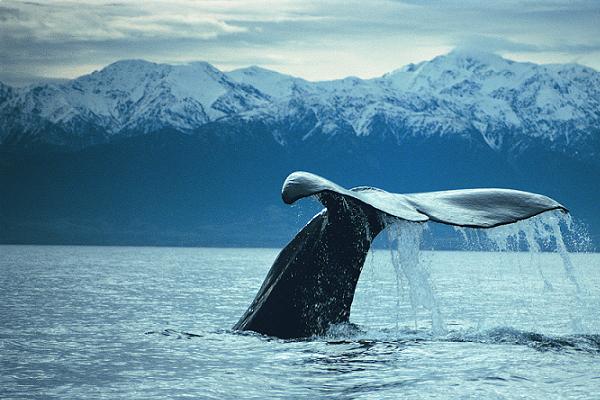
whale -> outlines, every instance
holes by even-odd
[[[493,188],[453,190],[405,194],[391,193],[375,187],[362,186],[347,189],[320,176],[308,172],[298,171],[289,175],[284,181],[281,194],[285,204],[292,204],[301,199],[314,195],[324,207],[295,236],[279,253],[251,304],[232,328],[236,331],[251,331],[264,335],[285,339],[298,339],[325,334],[332,325],[349,322],[350,310],[358,281],[368,252],[375,237],[391,223],[398,220],[422,223],[430,221],[455,226],[487,229],[520,221],[551,210],[568,213],[568,209],[556,201],[544,195],[517,190]]]

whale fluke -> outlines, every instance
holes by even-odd
[[[282,188],[282,198],[285,203],[291,204],[302,198],[321,193],[330,193],[357,200],[362,203],[390,216],[413,222],[423,222],[430,221],[464,227],[489,228],[512,223],[534,216],[543,212],[557,209],[568,212],[564,206],[549,197],[538,194],[509,189],[471,189],[405,194],[390,193],[377,188],[359,187],[348,190],[320,176],[306,172],[294,172],[287,177]]]
[[[288,204],[309,196],[316,196],[325,208],[311,219],[307,224],[278,255],[253,302],[233,328],[237,330],[251,330],[262,334],[284,338],[299,338],[325,333],[332,324],[348,322],[355,289],[372,241],[385,227],[386,222],[394,218],[416,222],[431,221],[465,227],[488,228],[516,222],[550,210],[569,211],[561,204],[546,196],[509,189],[473,189],[407,194],[397,194],[370,187],[359,187],[348,190],[322,177],[306,172],[293,172],[285,181],[282,190],[283,201]]]

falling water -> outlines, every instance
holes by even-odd
[[[516,263],[521,277],[520,281],[523,312],[536,321],[534,302],[539,300],[538,295],[545,296],[551,301],[549,294],[557,290],[553,284],[551,275],[542,253],[552,251],[560,257],[566,284],[572,288],[573,303],[569,315],[571,329],[576,332],[583,332],[580,315],[590,314],[585,299],[585,291],[569,253],[563,231],[573,237],[574,228],[569,216],[559,212],[548,212],[526,220],[490,229],[454,228],[463,241],[463,250],[492,251],[499,252],[499,262]],[[391,252],[391,262],[395,272],[396,288],[396,330],[398,330],[402,303],[409,303],[415,325],[415,329],[419,328],[419,314],[425,310],[431,320],[432,334],[437,335],[446,333],[446,325],[442,315],[439,299],[441,294],[436,293],[434,278],[421,250],[423,234],[428,224],[410,222],[391,218],[384,220]],[[535,276],[530,275],[534,270],[539,278],[538,284],[543,283],[542,293],[535,292]],[[526,250],[530,255],[522,265],[523,256],[513,257]],[[567,293],[572,291],[563,285],[558,286],[558,290]],[[569,242],[570,246],[577,247],[574,243]],[[486,290],[483,285],[479,290]]]
[[[479,230],[472,229],[456,228],[463,239],[467,248],[477,247],[481,250],[490,251],[511,252],[528,251],[530,255],[528,268],[537,268],[538,275],[544,284],[544,291],[549,292],[554,291],[554,286],[544,272],[542,261],[540,254],[543,250],[552,251],[558,254],[562,262],[564,275],[574,290],[574,314],[570,315],[571,324],[573,331],[582,331],[581,315],[585,314],[587,308],[582,284],[567,248],[561,227],[570,234],[585,242],[589,241],[584,234],[576,231],[570,215],[556,211],[544,213],[529,219],[491,229]],[[573,243],[573,247],[582,248],[580,243]],[[519,263],[521,275],[525,274]]]
[[[544,275],[539,258],[535,257],[543,248],[552,249],[560,255],[566,277],[574,287],[579,301],[582,293],[582,289],[562,234],[561,225],[565,227],[568,231],[572,231],[573,224],[570,215],[556,211],[544,213],[532,218],[515,223],[481,231],[491,246],[487,250],[498,250],[503,252],[525,250],[530,252],[546,289],[552,290],[552,285]],[[463,238],[468,237],[463,234]]]
[[[445,332],[445,327],[433,286],[432,286],[429,269],[420,259],[420,247],[424,228],[424,224],[398,220],[386,221],[388,238],[390,245],[392,263],[396,273],[397,305],[396,310],[400,309],[401,293],[401,288],[407,286],[411,308],[413,312],[415,323],[415,331],[418,327],[417,312],[421,307],[431,312],[432,333],[439,334]],[[396,328],[398,329],[398,317],[396,317]]]

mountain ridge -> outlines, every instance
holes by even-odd
[[[394,135],[399,142],[407,135],[411,136],[479,134],[494,150],[506,149],[523,139],[541,140],[548,145],[594,160],[599,150],[596,145],[600,118],[600,73],[588,67],[572,64],[552,64],[542,65],[512,61],[493,54],[456,50],[428,61],[408,65],[376,78],[364,79],[351,77],[335,80],[313,82],[256,66],[223,72],[206,62],[195,62],[183,65],[158,64],[142,60],[123,60],[63,84],[44,84],[22,89],[0,85],[0,144],[30,144],[38,142],[76,148],[107,142],[118,136],[140,135],[168,128],[189,134],[206,124],[224,120],[254,121],[261,120],[274,124],[289,123],[299,125],[299,121],[314,120],[292,134],[301,136],[351,134],[358,136],[378,135],[382,130]],[[275,138],[283,145],[293,140],[274,131]]]

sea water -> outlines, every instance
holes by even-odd
[[[552,222],[544,221],[528,226],[484,236],[479,233],[459,231],[470,251],[422,251],[414,239],[423,227],[403,226],[388,229],[391,249],[377,249],[368,255],[352,307],[351,320],[359,329],[339,326],[327,335],[304,340],[286,341],[250,333],[239,334],[230,329],[253,299],[279,249],[0,246],[0,398],[78,399],[277,398],[408,399],[599,398],[600,384],[600,255],[595,253],[561,253],[554,238],[542,241]],[[535,238],[527,252],[518,243]],[[412,254],[402,254],[398,250],[412,249]]]

